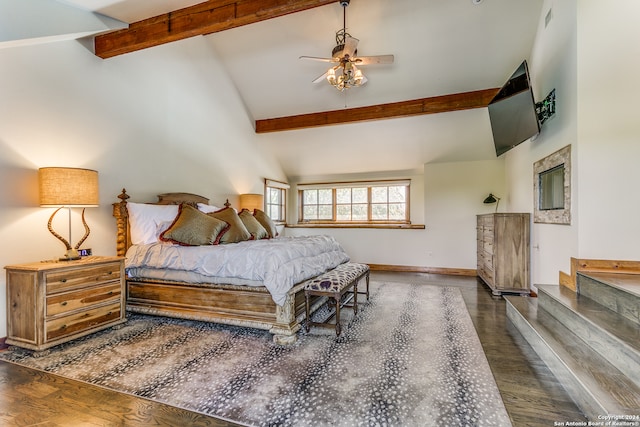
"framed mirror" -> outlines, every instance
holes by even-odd
[[[534,163],[534,223],[540,223],[563,224],[571,224],[571,145],[569,145]]]

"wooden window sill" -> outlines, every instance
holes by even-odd
[[[342,223],[301,223],[297,224],[286,224],[287,228],[341,228],[376,229],[425,229],[425,225],[421,224],[374,224],[358,223],[354,224]]]

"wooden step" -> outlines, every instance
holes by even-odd
[[[577,275],[577,292],[582,295],[592,299],[603,305],[611,310],[616,312],[640,326],[640,275],[636,274],[610,273],[605,273],[591,272],[587,273],[579,272]]]
[[[595,420],[604,414],[635,414],[640,406],[640,388],[604,358],[588,346],[548,312],[538,306],[538,298],[506,296],[507,316],[562,384],[574,401],[586,416]]]
[[[640,328],[634,323],[592,300],[562,287],[554,285],[538,285],[539,299],[538,304],[571,331],[633,381],[640,388]]]

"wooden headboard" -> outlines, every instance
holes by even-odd
[[[113,215],[116,219],[117,228],[116,251],[118,256],[124,256],[131,245],[130,227],[128,218],[127,205],[127,200],[131,197],[127,194],[124,188],[119,196],[120,202],[113,203]],[[157,196],[159,201],[150,204],[165,205],[177,205],[185,203],[197,208],[197,203],[209,204],[209,199],[195,194],[187,193],[165,193]],[[225,207],[229,205],[227,200]]]

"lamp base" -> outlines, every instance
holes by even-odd
[[[75,249],[68,249],[64,256],[59,258],[60,261],[68,261],[77,260],[81,258],[77,250]]]
[[[67,251],[64,256],[59,258],[60,261],[67,261],[76,260],[80,259],[80,255],[77,249],[85,240],[89,236],[90,230],[85,220],[85,210],[83,207],[82,214],[82,222],[84,226],[85,230],[85,234],[80,240],[77,244],[75,249],[71,247],[70,243],[71,239],[71,207],[68,208],[69,214],[69,241],[68,241],[56,232],[52,227],[52,223],[53,219],[56,214],[61,208],[56,209],[53,213],[49,219],[48,224],[48,228],[51,233],[58,239],[66,245]]]

